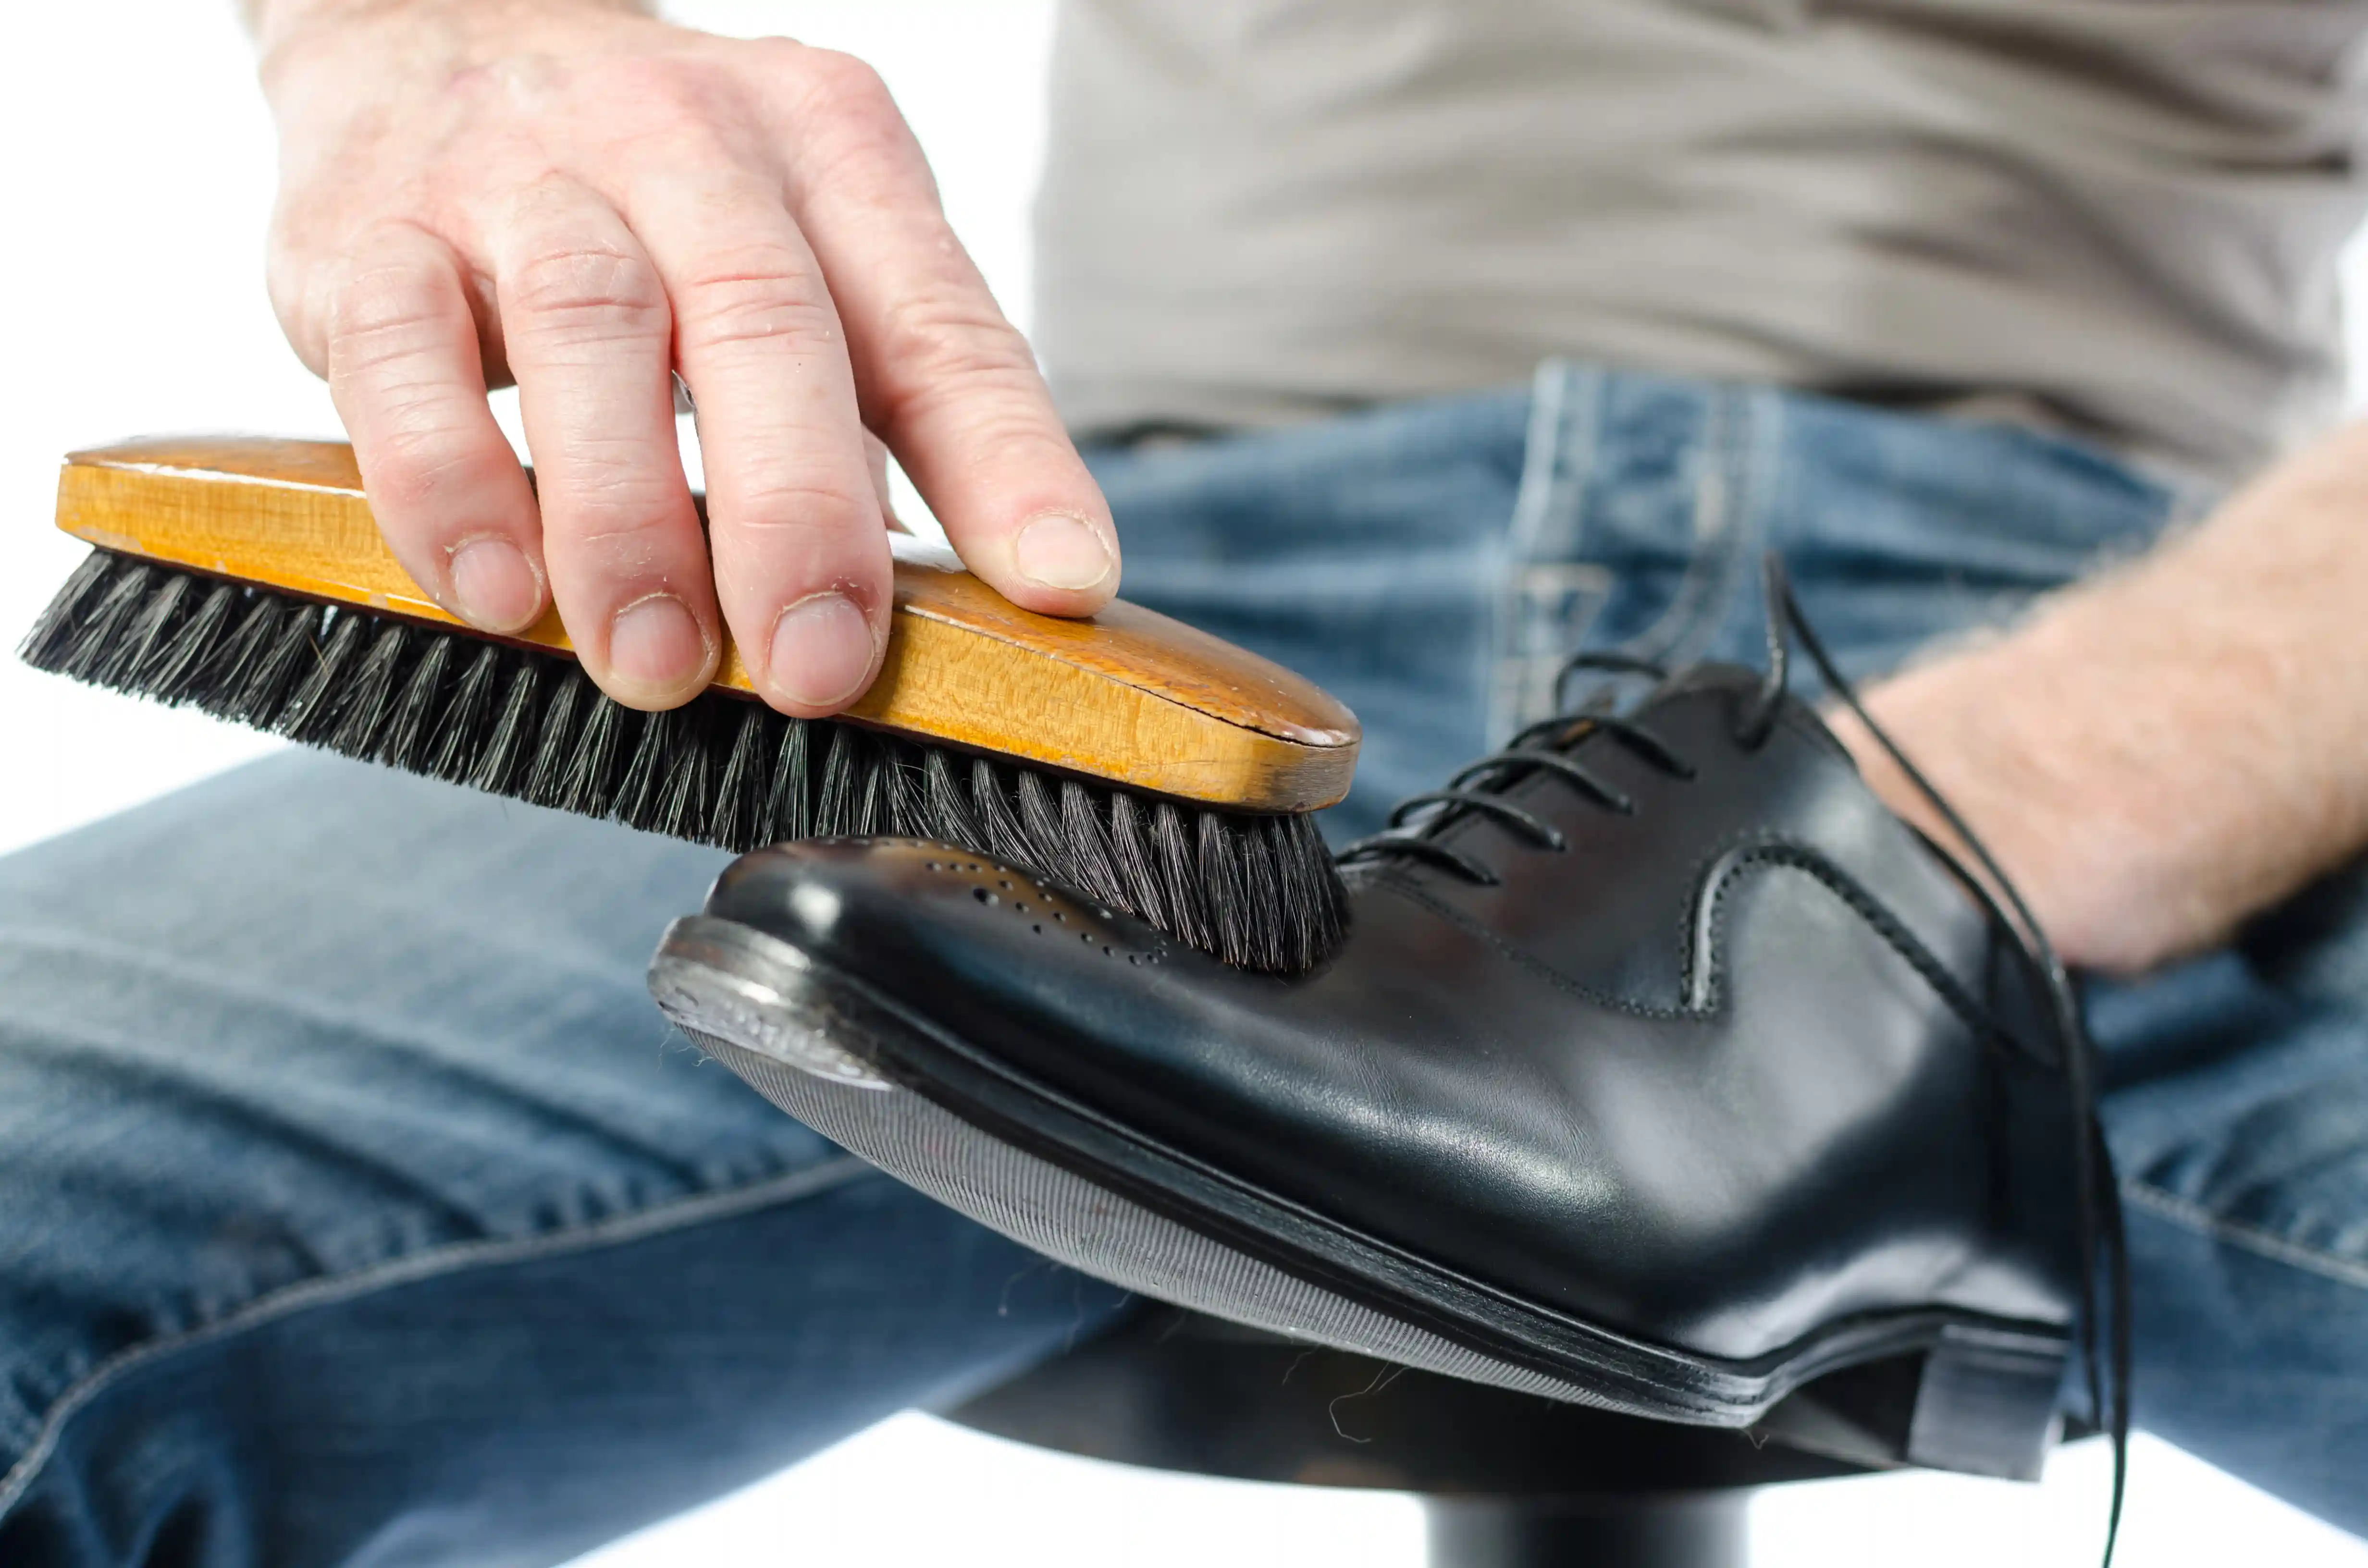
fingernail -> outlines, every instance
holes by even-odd
[[[778,693],[799,705],[831,710],[854,697],[871,669],[874,647],[871,628],[858,607],[846,595],[832,591],[813,595],[787,608],[776,622],[769,653],[769,676]]]
[[[683,600],[671,594],[658,592],[635,601],[618,612],[611,624],[609,653],[611,677],[641,695],[658,700],[677,696],[681,687],[703,673],[709,650],[698,622]]]
[[[450,556],[449,567],[454,608],[463,619],[485,631],[509,632],[522,630],[537,617],[541,608],[542,580],[522,551],[510,541],[492,536],[461,542]]]
[[[1014,560],[1020,575],[1040,585],[1063,590],[1083,590],[1098,585],[1109,576],[1114,564],[1112,553],[1099,531],[1082,518],[1064,513],[1048,513],[1025,525],[1014,542]]]

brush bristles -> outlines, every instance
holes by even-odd
[[[753,701],[712,691],[673,711],[648,715],[611,702],[570,659],[96,550],[52,600],[20,648],[26,662],[46,671],[251,725],[346,756],[738,852],[797,837],[893,834],[937,840],[1013,862],[1150,923],[1237,968],[1299,973],[1332,956],[1343,936],[1347,904],[1337,869],[1311,816],[1228,813],[1036,771],[835,722],[791,720]]]

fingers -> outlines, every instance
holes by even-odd
[[[443,242],[407,225],[389,225],[363,240],[332,297],[325,331],[325,371],[335,403],[348,431],[381,531],[406,572],[447,610],[494,633],[520,631],[542,614],[546,595],[535,502],[524,473],[488,409],[478,331],[458,258]]]
[[[791,146],[792,204],[837,303],[865,419],[896,453],[968,566],[1017,603],[1049,614],[1088,615],[1115,595],[1120,574],[1117,538],[1104,498],[1070,442],[1025,340],[1007,322],[943,217],[924,157],[878,77],[856,60],[807,50],[797,68]]]
[[[884,653],[893,585],[877,430],[896,451],[970,566],[1017,603],[1055,614],[1090,614],[1116,592],[1119,553],[1106,503],[1069,442],[1030,355],[946,225],[922,155],[875,75],[848,58],[784,45],[763,55],[746,113],[703,112],[715,95],[644,93],[609,136],[588,129],[570,155],[522,167],[571,167],[514,193],[498,172],[459,204],[469,263],[422,228],[391,227],[370,242],[339,296],[324,359],[387,536],[408,570],[455,613],[490,631],[521,631],[554,602],[587,673],[619,701],[654,710],[684,701],[712,678],[727,627],[760,694],[781,710],[814,717],[839,710],[871,684]],[[677,369],[699,403],[711,525],[703,534],[676,455],[670,375]],[[537,472],[531,491],[484,404],[487,363],[501,360],[516,380]],[[472,300],[470,284],[491,277],[491,299]]]
[[[642,709],[672,708],[702,689],[713,675],[722,645],[706,546],[681,469],[675,430],[671,370],[672,313],[657,270],[619,213],[586,188],[554,177],[520,195],[495,231],[493,266],[509,367],[516,377],[541,510],[543,553],[562,618],[586,671],[618,701]]]
[[[896,515],[888,474],[889,452],[876,436],[867,429],[864,434],[867,466],[874,494],[884,526],[893,532],[910,534],[910,528]]]
[[[676,358],[699,408],[715,583],[723,612],[759,691],[777,709],[816,717],[839,710],[871,684],[885,648],[892,568],[839,320],[812,253],[784,209],[780,192],[723,160],[678,158],[650,168],[632,186],[628,207],[673,301]]]

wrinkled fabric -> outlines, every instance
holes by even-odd
[[[1063,0],[1053,62],[1046,166],[1035,215],[1034,334],[1066,415],[1080,427],[1271,423],[1516,381],[1549,353],[1682,374],[1758,380],[1910,406],[2004,413],[2225,483],[2337,416],[2343,372],[2338,255],[2368,207],[2367,3],[2352,0]]]

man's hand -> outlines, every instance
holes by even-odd
[[[2352,426],[2267,472],[2201,526],[2131,565],[2044,601],[2024,624],[1998,639],[1916,665],[1868,694],[1869,709],[1998,857],[2068,963],[2136,972],[2227,938],[2238,924],[2368,848],[2368,425]],[[1947,834],[1870,738],[1848,722],[1837,724],[1876,789],[1900,813],[1945,842]]]
[[[892,573],[867,430],[895,451],[970,567],[1018,604],[1053,614],[1090,614],[1116,591],[1119,556],[1107,506],[1064,432],[1030,357],[947,224],[922,153],[877,76],[857,60],[781,40],[734,41],[682,30],[599,0],[265,0],[257,16],[266,87],[281,129],[282,186],[270,246],[270,294],[296,351],[329,381],[388,541],[412,576],[456,615],[492,632],[524,629],[553,600],[587,672],[619,701],[652,710],[683,702],[712,678],[727,626],[763,696],[785,712],[814,717],[838,710],[870,685],[884,648]],[[679,372],[699,407],[712,531],[703,539],[677,454],[670,376]],[[486,408],[485,389],[515,377],[536,469],[532,489]]]

